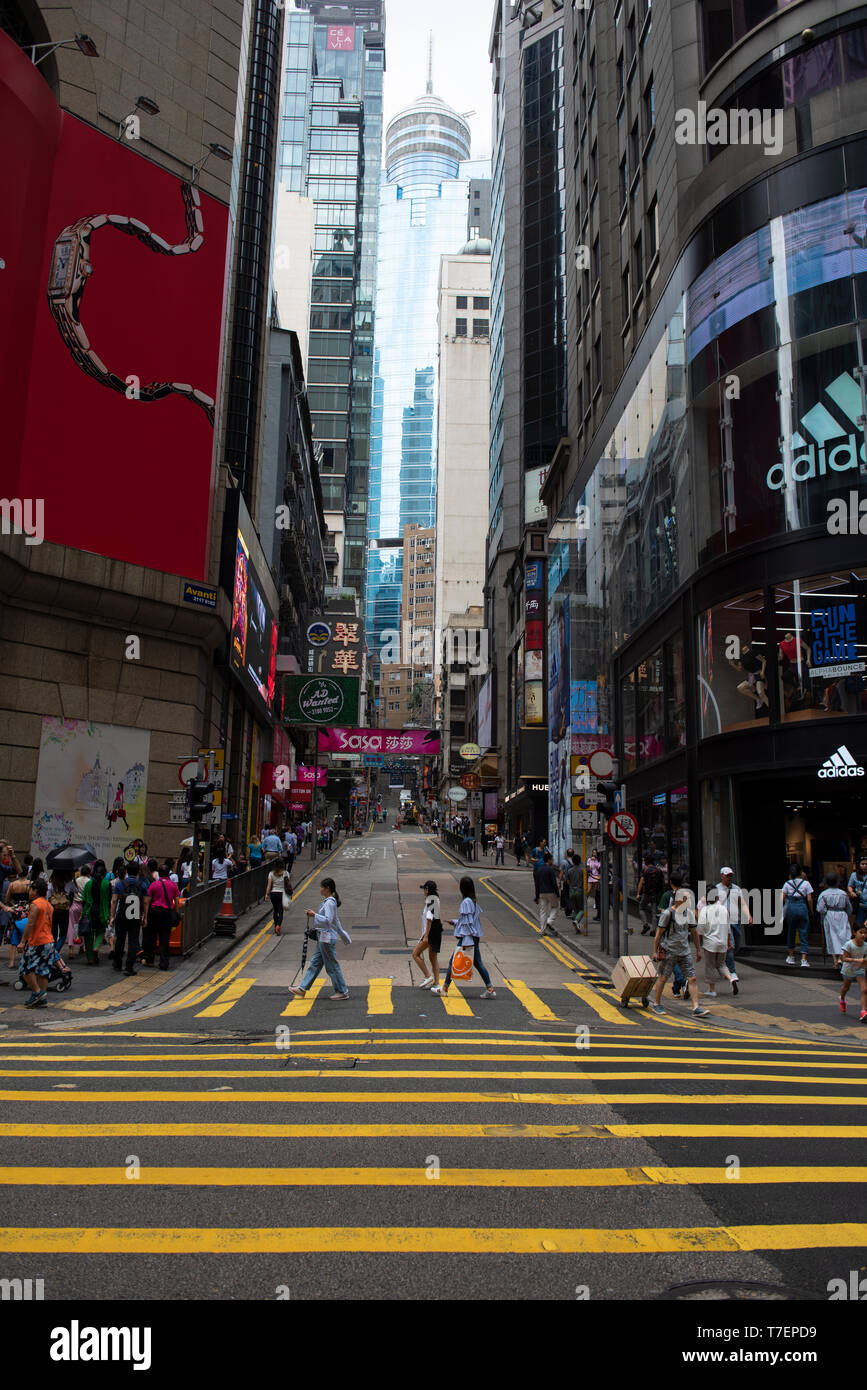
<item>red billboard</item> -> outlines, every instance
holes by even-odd
[[[0,387],[7,442],[0,477],[3,495],[44,499],[44,539],[196,580],[206,580],[213,480],[214,404],[217,397],[228,224],[227,207],[137,153],[134,142],[113,140],[45,101],[45,83],[20,50],[0,33],[0,184],[7,230],[16,229],[4,242],[6,296],[0,304],[5,340]]]

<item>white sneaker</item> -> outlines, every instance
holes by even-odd
[[[730,982],[737,982],[739,979],[738,975],[733,972],[730,976]]]
[[[425,989],[431,986],[434,982],[434,978],[432,975],[420,981],[419,988]]]
[[[707,997],[713,999],[717,999],[718,997],[717,992],[712,990],[706,990],[702,992],[703,997]]]
[[[806,958],[802,958],[801,963],[801,968],[810,968],[808,960]]]
[[[786,959],[786,964],[793,966],[797,964],[793,956],[788,956]]]
[[[436,985],[431,988],[431,994],[439,995],[443,995],[443,987]]]

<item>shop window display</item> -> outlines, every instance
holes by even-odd
[[[664,752],[663,650],[659,649],[646,658],[636,669],[636,701],[637,745],[639,760],[642,765],[658,759]]]
[[[698,696],[701,738],[707,738],[723,732],[752,727],[757,723],[767,723],[769,716],[769,666],[763,592],[759,590],[734,598],[703,613],[698,620],[697,648]]]
[[[781,718],[788,721],[808,720],[838,714],[850,716],[867,713],[867,568],[799,580],[776,586],[773,599],[777,644],[776,660]]]

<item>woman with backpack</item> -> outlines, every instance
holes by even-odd
[[[454,935],[457,941],[457,945],[450,959],[442,991],[432,988],[431,992],[447,995],[452,977],[452,968],[459,948],[473,951],[473,963],[484,981],[485,988],[479,997],[483,999],[497,997],[489,974],[482,960],[479,942],[483,936],[481,924],[481,911],[476,901],[473,879],[464,876],[460,881],[460,889],[462,896],[458,919],[453,919]]]
[[[274,914],[274,935],[280,935],[282,931],[283,914],[286,907],[290,906],[293,892],[293,888],[288,874],[285,860],[279,860],[274,865],[269,873],[267,881],[265,899],[270,900]]]
[[[786,965],[796,965],[795,950],[799,945],[801,956],[801,968],[808,968],[808,934],[813,906],[813,890],[811,885],[803,874],[800,863],[793,862],[790,869],[790,876],[783,887],[783,921],[787,930],[787,950]]]
[[[324,966],[335,991],[329,998],[336,1001],[348,1000],[349,992],[336,953],[336,944],[339,938],[351,945],[351,939],[340,923],[338,912],[340,901],[334,880],[329,877],[321,880],[320,891],[323,901],[318,911],[307,909],[308,935],[317,940],[313,956],[300,985],[291,987],[289,993],[302,999]]]
[[[99,949],[103,944],[110,915],[111,891],[111,878],[108,874],[105,862],[100,859],[94,863],[91,875],[84,889],[82,900],[82,915],[80,925],[80,932],[84,939],[88,965],[95,966],[99,964]]]

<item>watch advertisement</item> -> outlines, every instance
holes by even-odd
[[[48,89],[28,104],[11,99],[10,89],[0,84],[0,178],[5,210],[0,318],[5,329],[0,368],[0,416],[4,421],[3,491],[45,500],[41,539],[203,583],[207,578],[214,453],[214,412],[218,388],[229,210],[187,179],[166,172],[134,149],[59,109]]]

